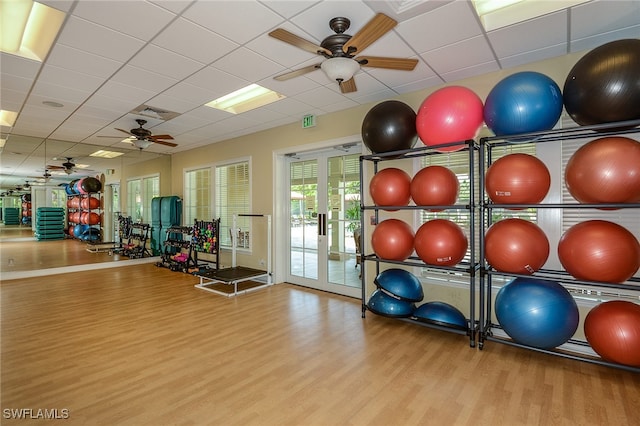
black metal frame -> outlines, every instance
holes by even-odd
[[[627,283],[617,284],[579,280],[572,277],[565,271],[542,269],[531,275],[504,273],[495,270],[485,261],[484,236],[487,229],[491,224],[491,211],[495,209],[532,208],[538,209],[559,208],[585,209],[590,208],[614,208],[619,209],[640,208],[640,204],[612,204],[547,203],[535,204],[493,204],[483,192],[486,168],[492,164],[492,148],[513,144],[514,142],[541,143],[556,141],[615,136],[640,132],[640,120],[628,121],[520,134],[506,137],[485,137],[480,139],[480,177],[479,186],[481,194],[480,201],[480,271],[479,276],[480,284],[479,307],[478,348],[483,349],[485,341],[491,341],[562,357],[639,373],[640,368],[608,362],[600,358],[569,350],[561,347],[549,350],[532,347],[518,343],[509,338],[494,337],[492,329],[501,329],[500,325],[492,322],[492,276],[513,277],[532,277],[545,280],[550,280],[563,284],[578,284],[591,287],[615,288],[640,292],[640,278],[631,278]],[[588,342],[571,338],[568,343],[589,347]]]
[[[447,271],[456,271],[468,275],[470,296],[469,306],[470,314],[467,320],[467,331],[431,323],[427,323],[408,318],[403,318],[399,320],[410,322],[418,325],[468,336],[470,347],[475,347],[478,323],[475,318],[476,278],[478,267],[475,250],[475,215],[477,196],[475,189],[474,167],[475,157],[478,146],[474,139],[443,144],[390,152],[360,156],[360,217],[362,233],[360,237],[361,255],[362,318],[365,318],[368,308],[366,304],[367,297],[366,290],[366,261],[375,261],[376,269],[376,274],[380,274],[380,263],[414,266],[434,270]],[[410,159],[432,155],[442,155],[447,153],[438,150],[464,144],[464,147],[458,151],[467,151],[469,156],[470,199],[469,204],[440,206],[428,206],[429,209],[456,210],[465,210],[469,212],[469,237],[470,257],[468,262],[462,262],[455,266],[446,266],[428,265],[419,258],[414,256],[409,257],[406,261],[397,261],[381,259],[374,253],[366,254],[364,239],[366,222],[364,212],[373,210],[375,223],[379,221],[378,210],[423,210],[427,206],[386,206],[364,205],[365,189],[369,186],[364,184],[364,162],[369,161],[373,162],[374,173],[378,173],[378,163],[389,160]]]

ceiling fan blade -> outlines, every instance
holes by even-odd
[[[52,170],[65,170],[65,167],[56,165],[47,165],[47,169]]]
[[[320,64],[316,64],[294,70],[277,76],[273,78],[278,81],[285,81],[292,78],[297,77],[316,70],[316,69],[320,69]]]
[[[331,51],[302,38],[288,31],[281,28],[270,31],[269,36],[277,39],[309,52],[316,54],[325,54],[330,55],[333,53]]]
[[[380,57],[364,56],[355,58],[362,66],[377,68],[381,68],[399,70],[404,70],[409,71],[414,70],[418,62],[417,59],[394,58],[386,57]]]
[[[119,131],[120,131],[129,135],[134,135],[128,131],[118,128],[114,128]]]
[[[165,139],[172,140],[174,139],[171,135],[165,134],[161,135],[152,135],[147,138],[152,139]]]
[[[397,21],[381,13],[378,13],[359,31],[346,42],[343,46],[343,52],[348,53],[361,52],[397,25]],[[352,52],[348,52],[351,47]]]
[[[158,144],[167,146],[172,147],[177,147],[178,145],[174,143],[161,140],[158,140],[150,138],[148,139],[153,142]]]
[[[342,93],[349,93],[357,91],[357,88],[355,82],[355,80],[352,76],[352,78],[346,81],[340,82],[339,85],[340,88]]]

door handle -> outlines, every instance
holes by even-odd
[[[321,236],[326,236],[327,229],[326,218],[326,214],[318,214],[318,235]]]

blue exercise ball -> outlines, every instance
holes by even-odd
[[[402,300],[412,302],[420,302],[424,297],[423,289],[420,282],[416,276],[410,272],[403,269],[396,268],[392,268],[379,273],[374,282],[378,288],[396,298]]]
[[[562,93],[558,85],[549,77],[541,73],[529,71],[514,73],[500,81],[490,92],[485,102],[484,109],[484,120],[488,127],[498,136],[504,136],[552,129],[560,117],[563,107],[563,100]]]
[[[556,282],[530,278],[515,278],[500,289],[496,295],[495,304],[495,312],[499,323],[507,334],[515,341],[522,344],[543,349],[551,349],[565,343],[574,335],[579,323],[579,312],[575,300],[563,286]]]
[[[367,305],[368,309],[376,314],[388,317],[397,318],[406,318],[411,316],[415,309],[415,305],[414,303],[397,299],[387,294],[379,289],[376,289],[372,294]]]
[[[449,327],[462,330],[468,330],[468,325],[465,316],[455,307],[447,303],[438,301],[432,301],[419,306],[414,312],[413,316],[417,321],[433,324]]]

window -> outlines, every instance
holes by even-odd
[[[127,214],[131,217],[134,222],[151,223],[151,200],[160,195],[159,180],[159,176],[146,177],[133,179],[127,181]]]
[[[232,247],[231,230],[233,226],[233,214],[251,214],[250,165],[248,160],[222,165],[215,166],[215,216],[221,218],[220,233],[220,247]],[[239,230],[237,245],[238,249],[251,249],[251,222],[249,217],[238,217],[236,225]]]
[[[211,167],[194,170],[185,172],[184,185],[184,199],[183,203],[184,209],[185,224],[193,224],[196,220],[213,220],[211,196]]]

